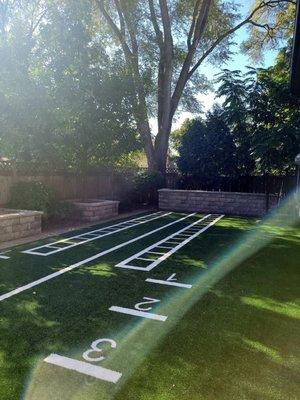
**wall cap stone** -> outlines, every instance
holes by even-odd
[[[40,211],[26,210],[19,210],[3,208],[0,208],[0,220],[10,219],[22,217],[41,216],[44,214],[44,213]]]
[[[227,195],[239,195],[243,196],[264,197],[267,195],[264,193],[256,193],[238,192],[234,192],[214,191],[192,190],[185,190],[175,189],[161,188],[163,189],[158,189],[158,192],[166,193],[168,192],[172,193],[185,194],[189,195],[190,194],[209,194],[218,195],[220,196],[224,194]],[[277,194],[269,194],[269,197],[277,198]]]

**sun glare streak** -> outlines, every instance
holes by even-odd
[[[105,367],[118,366],[118,370],[123,372],[122,378],[117,385],[101,385],[101,398],[99,392],[99,381],[93,380],[87,383],[83,378],[82,384],[77,387],[71,398],[76,399],[113,399],[117,392],[121,390],[127,380],[131,378],[137,369],[151,352],[176,325],[182,317],[210,288],[244,261],[271,242],[275,238],[283,234],[300,221],[296,211],[300,201],[300,192],[291,195],[274,211],[263,220],[254,226],[249,232],[243,233],[239,241],[218,256],[209,264],[207,269],[200,269],[190,282],[193,286],[188,290],[176,290],[173,295],[166,297],[162,303],[155,308],[155,313],[169,316],[165,323],[144,319],[127,327],[114,337],[119,346],[101,365]],[[34,372],[25,399],[30,400],[37,399],[33,393],[38,384],[42,384],[44,396],[47,388],[46,382],[51,381],[52,374],[49,379],[47,366],[42,366],[40,362],[38,366]],[[55,385],[62,385],[62,393],[65,393],[66,380],[62,379],[59,383],[55,380]],[[42,397],[46,399],[51,398],[51,388],[48,388],[49,397]],[[60,379],[57,373],[56,378]]]

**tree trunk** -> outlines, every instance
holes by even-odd
[[[169,140],[171,132],[172,124],[172,120],[169,116],[169,118],[166,125],[161,127],[159,130],[155,140],[154,148],[155,156],[157,171],[158,171],[165,177],[167,165],[168,152],[169,146]]]

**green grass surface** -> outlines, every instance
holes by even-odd
[[[0,400],[28,399],[33,400],[104,400],[113,398],[117,400],[172,400],[176,399],[205,400],[295,400],[300,398],[300,272],[300,240],[299,227],[284,229],[278,226],[257,231],[255,219],[226,217],[151,271],[147,272],[115,268],[115,264],[185,226],[187,221],[181,222],[38,286],[0,303]],[[0,260],[0,295],[9,291],[167,223],[180,216],[173,214],[167,217],[46,257],[22,254],[21,251],[58,238],[11,249],[9,260]],[[42,360],[52,352],[80,360],[92,342],[99,338],[111,338],[117,342],[117,349],[104,349],[105,360],[95,364],[122,372],[123,376],[117,385],[93,379],[72,371],[47,364]],[[145,296],[162,300],[151,312],[167,315],[167,322],[152,321],[108,311],[111,305],[133,308]],[[176,272],[179,281],[194,284],[191,290],[146,283],[145,278],[165,279]],[[189,222],[195,221],[198,217],[189,218]]]

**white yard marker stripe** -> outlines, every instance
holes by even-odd
[[[162,315],[158,314],[152,314],[154,313],[140,311],[133,309],[115,306],[113,306],[108,309],[111,311],[131,315],[154,320],[162,321],[162,322],[166,321],[167,317],[167,316]]]
[[[146,282],[160,284],[174,286],[178,287],[187,288],[189,289],[193,287],[192,286],[191,284],[177,283],[179,282],[169,281],[161,280],[149,278],[148,279],[147,277]]]
[[[10,259],[10,257],[5,255],[6,254],[10,252],[11,252],[11,250],[7,250],[0,253],[0,259],[4,259],[5,260]]]
[[[140,267],[126,264],[129,263],[138,258],[142,256],[150,250],[152,250],[156,248],[160,248],[165,247],[160,244],[166,243],[172,238],[176,236],[180,233],[188,229],[192,226],[194,226],[198,224],[202,221],[211,216],[209,213],[208,215],[186,227],[176,232],[154,244],[137,253],[130,257],[117,264],[116,267],[139,270],[144,271],[150,271],[163,261],[165,260],[184,246],[189,242],[204,232],[212,226],[222,218],[225,216],[223,215],[219,216],[207,225],[174,247],[171,247],[169,252],[166,253],[150,264],[146,267]]]
[[[132,239],[96,254],[90,257],[58,271],[48,275],[30,283],[20,287],[0,296],[0,302],[4,300],[43,283],[72,270],[86,264],[103,256],[119,249],[127,245],[135,242],[161,230],[171,226],[184,220],[195,215],[197,213],[192,213],[158,228]]]
[[[150,214],[146,216],[149,217],[145,219],[145,216],[141,217],[135,218],[127,222],[131,224],[123,226],[124,222],[119,223],[111,226],[101,228],[78,235],[74,236],[51,243],[26,250],[21,253],[43,256],[47,256],[87,243],[112,234],[117,233],[130,228],[158,219],[171,214],[171,212],[164,213],[160,212]],[[60,243],[66,243],[73,240],[76,241],[68,245],[70,246],[58,247],[54,245]],[[40,249],[45,249],[49,248],[54,250],[47,252],[37,251]],[[89,238],[84,238],[85,235],[96,235]],[[93,233],[97,231],[97,234]]]
[[[71,370],[87,375],[91,376],[98,379],[113,383],[117,383],[123,374],[103,367],[94,365],[86,362],[80,361],[66,357],[55,354],[51,354],[43,360],[50,364],[65,368]]]

